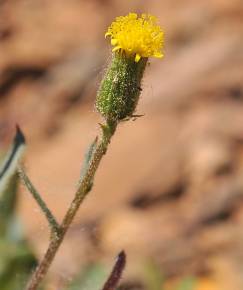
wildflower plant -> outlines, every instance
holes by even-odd
[[[91,191],[95,174],[103,157],[106,153],[112,137],[114,134],[118,125],[121,121],[131,119],[134,115],[141,90],[141,84],[144,73],[149,57],[161,58],[163,45],[163,33],[154,16],[143,14],[139,17],[136,13],[131,13],[126,16],[117,17],[107,30],[105,37],[110,37],[112,47],[113,45],[111,62],[107,68],[97,94],[96,103],[97,110],[102,115],[104,122],[100,125],[101,129],[101,133],[91,144],[85,158],[84,163],[77,190],[71,203],[61,223],[58,222],[38,192],[25,172],[24,168],[19,163],[18,172],[21,180],[30,192],[42,210],[46,217],[50,227],[50,242],[47,250],[43,258],[39,263],[34,272],[25,290],[34,290],[38,289],[50,266],[80,206],[87,194]],[[110,276],[104,286],[103,290],[115,289],[120,278],[123,269],[125,265],[125,253],[121,252]]]

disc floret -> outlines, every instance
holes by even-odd
[[[130,13],[126,16],[121,16],[116,18],[114,22],[113,21],[105,35],[111,37],[111,45],[114,46],[113,52],[124,52],[128,56],[134,56],[135,61],[138,62],[142,58],[155,57],[159,58],[163,57],[162,49],[163,45],[163,40],[164,36],[162,31],[160,27],[157,23],[157,17],[147,14],[142,14],[140,18],[136,13]]]

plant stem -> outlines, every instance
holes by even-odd
[[[59,225],[49,208],[47,206],[43,199],[42,200],[41,196],[36,189],[25,172],[23,168],[24,167],[18,166],[18,173],[21,180],[26,187],[32,195],[33,197],[36,201],[45,215],[49,223],[49,225],[52,231],[54,232],[58,232],[59,230]]]
[[[102,134],[101,138],[96,147],[94,151],[82,179],[79,184],[76,194],[67,211],[62,222],[58,232],[52,234],[49,246],[44,257],[37,267],[30,280],[27,286],[26,290],[34,290],[38,289],[50,266],[64,238],[66,233],[76,214],[82,202],[92,187],[94,177],[99,165],[102,158],[106,152],[111,139],[116,130],[117,124],[116,122],[107,122],[107,124],[101,126],[102,128]]]

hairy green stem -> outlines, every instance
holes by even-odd
[[[92,155],[92,156],[80,183],[74,198],[69,207],[59,228],[58,232],[52,234],[49,246],[44,257],[37,267],[32,276],[27,286],[26,290],[34,290],[38,289],[50,266],[64,238],[66,233],[72,222],[82,202],[92,187],[94,177],[99,165],[102,158],[106,152],[111,139],[116,130],[117,124],[116,122],[108,121],[106,125],[101,125],[102,129],[102,135]]]
[[[44,201],[41,197],[41,196],[36,189],[32,183],[29,178],[26,174],[23,168],[24,167],[18,166],[18,173],[21,180],[26,187],[29,191],[45,215],[49,223],[49,225],[52,231],[53,232],[57,233],[59,230],[59,225],[54,216]]]

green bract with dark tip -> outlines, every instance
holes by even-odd
[[[96,104],[97,109],[107,121],[119,121],[132,116],[135,110],[141,90],[141,82],[146,65],[147,61],[147,58],[142,58],[139,62],[135,62],[134,57],[128,57],[123,53],[116,52],[113,55],[111,63],[106,72],[104,77],[102,81],[97,95]]]

